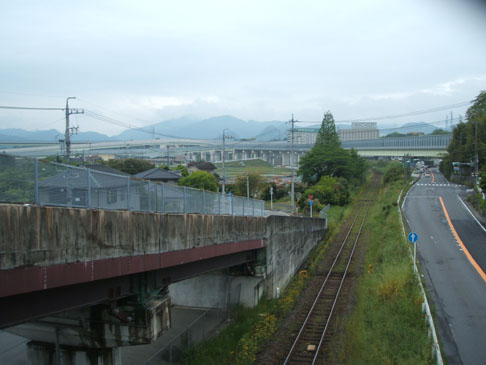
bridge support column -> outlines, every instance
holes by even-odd
[[[120,365],[119,348],[123,346],[150,344],[171,326],[171,316],[170,312],[171,302],[168,295],[149,295],[149,293],[141,293],[142,300],[132,297],[125,298],[105,304],[99,304],[73,311],[42,318],[34,322],[28,322],[8,328],[8,332],[16,334],[31,340],[28,345],[28,355],[31,364],[50,365],[57,364],[57,360],[61,360],[60,364],[73,365],[95,364],[112,365]]]
[[[55,344],[32,341],[27,344],[27,354],[29,363],[33,365],[51,365],[59,363],[61,365],[121,365],[120,348],[88,348],[60,346],[59,349],[59,353],[57,353]]]

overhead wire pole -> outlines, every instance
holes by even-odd
[[[475,179],[474,179],[476,187],[478,184],[478,148],[477,131],[477,127],[478,121],[476,120],[474,121],[475,127]]]
[[[230,129],[223,129],[223,145],[222,160],[223,176],[222,193],[225,194],[226,175],[225,172],[225,138],[234,138],[231,136],[226,136],[224,132]]]
[[[83,109],[69,109],[69,100],[72,99],[76,99],[76,97],[68,97],[66,100],[65,116],[66,122],[65,139],[65,143],[66,149],[65,147],[66,155],[66,164],[69,164],[70,158],[71,147],[70,134],[72,128],[70,126],[69,116],[72,114],[81,114],[85,113]]]
[[[291,172],[291,201],[292,213],[295,214],[295,207],[294,188],[295,183],[294,168],[293,158],[294,152],[294,123],[295,123],[293,114],[292,113],[291,126],[291,152],[290,156]]]

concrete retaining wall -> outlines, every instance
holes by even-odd
[[[267,275],[266,286],[267,297],[275,297],[277,292],[277,288],[284,289],[287,285],[292,277],[307,258],[310,252],[324,236],[326,232],[324,219],[317,218],[274,216],[267,217],[266,244],[266,265],[267,263],[266,271]]]

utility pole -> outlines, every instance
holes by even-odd
[[[250,198],[249,181],[249,174],[247,169],[246,179],[247,181],[247,196],[248,200]]]
[[[69,116],[72,114],[83,114],[85,110],[81,109],[70,109],[68,103],[70,99],[76,99],[76,97],[68,97],[66,100],[65,116],[66,122],[65,138],[66,156],[66,164],[69,164],[70,158],[71,147],[71,143],[70,138],[71,130],[76,131],[77,131],[77,127],[72,128],[70,125]]]
[[[292,213],[295,214],[295,208],[294,187],[295,182],[294,169],[293,157],[294,153],[294,123],[295,123],[293,114],[292,113],[292,118],[290,122],[291,124],[291,153],[290,157],[291,171],[291,201]]]
[[[156,150],[155,149],[155,129],[153,126],[152,131],[152,140],[153,138],[152,145],[152,149]]]
[[[270,189],[271,205],[271,210],[273,210],[273,187],[271,184]]]
[[[477,127],[478,121],[476,120],[474,121],[475,127],[475,185],[477,185],[478,181],[478,150],[477,131]]]
[[[169,169],[170,167],[170,146],[168,143],[167,148],[167,165]]]
[[[225,168],[225,139],[228,138],[230,139],[234,137],[230,136],[226,136],[224,132],[230,129],[223,129],[223,145],[222,160],[223,176],[222,193],[225,194],[225,185],[226,181]]]

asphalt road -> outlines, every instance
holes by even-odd
[[[435,315],[439,338],[448,364],[486,364],[486,282],[480,272],[486,272],[486,229],[467,209],[464,203],[466,195],[466,188],[448,182],[438,171],[434,170],[431,176],[421,178],[408,193],[403,205],[404,213],[411,230],[418,234],[417,255]],[[448,221],[443,205],[457,234],[476,265],[471,260],[455,237]],[[443,206],[440,199],[442,196]]]

